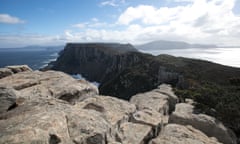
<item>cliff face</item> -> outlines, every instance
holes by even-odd
[[[74,74],[79,73],[91,81],[96,81],[101,83],[99,88],[101,94],[112,95],[125,99],[129,99],[131,95],[152,89],[160,84],[164,82],[167,83],[177,84],[181,76],[176,72],[174,72],[161,65],[162,64],[155,60],[153,56],[137,52],[131,45],[113,44],[102,44],[97,43],[93,44],[67,44],[64,50],[60,55],[56,62],[55,61],[51,69],[55,70],[59,70],[70,74]]]
[[[78,81],[61,72],[53,71],[42,72],[29,70],[23,70],[7,76],[3,76],[0,80],[0,98],[1,102],[0,111],[0,143],[27,143],[58,144],[62,143],[71,144],[157,144],[161,143],[178,144],[188,144],[197,143],[218,144],[222,143],[236,144],[236,137],[220,122],[216,122],[215,118],[202,114],[194,114],[192,105],[185,103],[179,103],[178,97],[174,94],[170,85],[163,84],[157,88],[145,93],[140,93],[133,96],[129,102],[112,97],[99,95],[97,88],[86,81]],[[205,126],[211,126],[212,131],[209,133]],[[15,65],[12,70],[19,69]]]
[[[135,52],[137,51],[134,47],[129,44],[108,44],[96,43],[92,44],[91,43],[87,44],[67,44],[65,48],[61,53],[60,56],[54,64],[52,68],[52,69],[56,70],[60,70],[71,74],[76,74],[80,73],[81,74],[88,79],[100,82],[102,82],[107,78],[105,77],[109,77],[109,74],[120,71],[126,67],[130,66],[138,61],[139,60],[135,57],[131,57],[127,55],[124,55],[128,52]]]

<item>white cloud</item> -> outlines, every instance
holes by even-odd
[[[152,6],[146,5],[141,5],[134,8],[135,7],[129,7],[126,11],[121,14],[118,20],[118,23],[128,25],[128,24],[137,20],[139,20],[144,24],[162,24],[167,22],[171,20],[173,20],[177,18],[177,14],[181,12],[183,9],[183,7],[177,7],[173,8],[163,7],[158,9]]]
[[[107,1],[101,2],[101,6],[111,6],[116,7],[117,5],[114,0],[110,0],[112,1]]]
[[[26,22],[16,17],[12,16],[8,14],[0,14],[0,23],[13,24],[17,24],[24,23]]]
[[[72,25],[72,27],[81,28],[85,28],[88,23],[80,23]]]
[[[196,0],[172,0],[175,2],[194,2]]]
[[[98,22],[99,20],[98,19],[94,17],[95,18],[90,19],[94,22]]]
[[[102,1],[100,4],[100,6],[109,6],[116,7],[120,5],[125,3],[125,0],[108,0],[106,1]]]
[[[93,18],[89,21],[80,23],[72,25],[72,27],[78,28],[80,29],[95,28],[101,28],[108,27],[108,28],[113,26],[115,24],[107,24],[109,23],[99,21],[97,18]]]

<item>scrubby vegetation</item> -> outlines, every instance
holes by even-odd
[[[181,99],[181,100],[185,100],[186,98],[190,98],[195,100],[196,102],[196,110],[206,114],[211,115],[222,121],[227,126],[233,130],[239,138],[240,136],[240,83],[239,78],[232,78],[230,79],[229,80],[229,85],[222,85],[211,82],[203,82],[199,85],[197,86],[193,86],[186,89],[175,89],[176,93]],[[240,142],[239,139],[238,142]]]

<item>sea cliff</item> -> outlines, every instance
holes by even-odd
[[[184,102],[189,98],[196,101],[195,107],[199,110],[196,111],[213,116],[220,120],[237,134],[238,138],[240,138],[240,115],[239,111],[240,107],[240,102],[239,98],[240,92],[240,69],[222,65],[207,61],[173,56],[163,54],[158,56],[153,56],[139,52],[132,46],[128,44],[89,43],[72,44],[71,43],[66,45],[64,50],[60,54],[57,60],[51,64],[48,68],[53,70],[57,70],[65,72],[69,74],[81,74],[89,80],[100,82],[99,91],[100,95],[109,95],[126,100],[130,100],[133,95],[146,92],[156,88],[160,85],[164,83],[170,84],[174,89],[179,98],[180,102]]]

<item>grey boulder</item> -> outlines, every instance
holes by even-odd
[[[227,128],[219,121],[213,117],[203,114],[198,114],[194,113],[194,106],[184,103],[180,103],[176,105],[176,109],[175,110],[169,118],[169,123],[174,123],[184,125],[190,125],[199,130],[200,130],[210,137],[216,137],[220,142],[228,144],[236,144],[236,137],[232,131]]]

